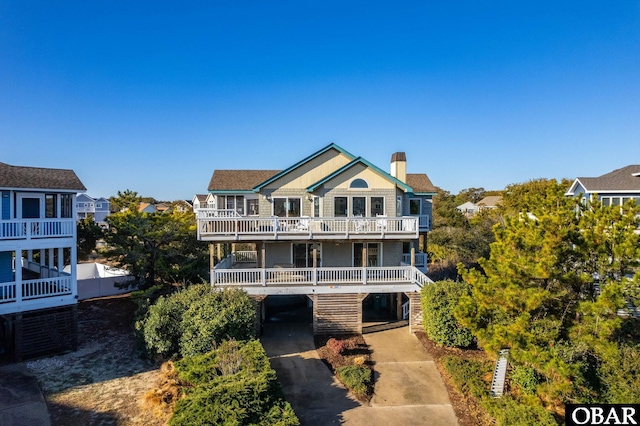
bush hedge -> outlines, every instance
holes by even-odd
[[[463,294],[468,294],[470,290],[468,284],[461,282],[457,282],[447,280],[436,282],[432,284],[424,286],[422,290],[421,299],[423,318],[423,326],[426,333],[433,341],[443,346],[460,347],[468,347],[473,343],[474,337],[470,331],[459,323],[453,314],[454,309],[457,305],[460,298]]]
[[[267,425],[290,426],[299,425],[299,421],[295,415],[291,406],[284,398],[274,370],[270,366],[269,361],[260,343],[254,340],[246,343],[231,341],[222,343],[218,349],[204,354],[186,358],[175,363],[180,379],[191,384],[186,389],[184,398],[179,400],[169,424],[175,426],[199,424],[242,425]]]
[[[492,374],[492,362],[486,361],[468,360],[453,356],[442,357],[442,362],[457,388],[462,394],[473,396],[498,426],[549,426],[558,424],[553,414],[544,409],[539,400],[528,397],[521,401],[508,395],[498,398],[491,398],[489,390],[489,384],[481,378]]]
[[[353,364],[355,365],[339,367],[336,370],[336,375],[345,386],[358,396],[366,396],[368,388],[372,385],[373,381],[372,376],[372,370],[366,366]]]
[[[213,349],[225,339],[247,340],[254,338],[255,306],[251,298],[242,290],[228,289],[221,291],[212,291],[208,284],[200,284],[190,286],[169,296],[162,296],[157,299],[156,303],[150,306],[146,315],[136,322],[136,330],[140,333],[149,355],[156,358],[165,359],[180,356],[191,356],[208,352]]]

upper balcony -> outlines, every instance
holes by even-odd
[[[392,217],[381,216],[373,218],[367,217],[275,217],[246,217],[237,215],[234,211],[211,209],[200,209],[196,212],[198,225],[198,239],[205,241],[230,241],[279,240],[347,240],[351,239],[394,240],[418,239],[420,216]]]
[[[18,219],[6,221],[0,221],[0,241],[5,240],[26,240],[48,238],[64,238],[73,237],[75,232],[76,224],[75,220],[66,218],[64,219]]]

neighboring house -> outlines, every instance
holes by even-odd
[[[470,201],[468,201],[456,207],[456,209],[463,213],[466,217],[470,217],[471,216],[477,212],[477,206],[473,203]]]
[[[110,202],[106,199],[102,197],[95,199],[85,194],[79,194],[76,198],[76,205],[77,219],[81,220],[87,217],[92,217],[96,223],[102,223],[106,221],[106,217],[110,214]]]
[[[208,202],[208,198],[212,195],[210,194],[197,194],[193,197],[192,201],[193,211],[196,211],[201,208],[205,208],[209,207]],[[211,206],[212,208],[213,206],[213,202]]]
[[[157,212],[164,213],[170,211],[171,207],[171,205],[166,203],[158,203],[154,205]]]
[[[481,211],[485,209],[491,209],[496,208],[500,203],[503,197],[499,196],[487,196],[481,200],[476,203],[472,203],[471,201],[465,202],[455,208],[461,212],[468,218]]]
[[[6,352],[14,355],[16,359],[75,348],[77,340],[77,293],[76,268],[77,248],[75,200],[76,193],[87,190],[72,170],[15,166],[0,163],[0,345]],[[63,271],[64,263],[73,265],[68,273]]]
[[[636,204],[640,206],[640,165],[630,165],[598,177],[577,177],[565,195],[575,197],[580,197],[585,201],[591,201],[597,195],[598,200],[602,202],[604,206],[611,205],[621,205],[631,199],[635,199]]]
[[[155,205],[148,203],[144,202],[141,202],[138,207],[138,211],[142,213],[153,213],[157,212]]]
[[[175,200],[171,205],[171,210],[175,210],[175,211],[183,213],[186,212],[193,212],[193,206],[189,200]]]
[[[234,251],[211,270],[212,285],[241,287],[260,301],[279,295],[307,295],[313,304],[313,326],[316,333],[362,332],[363,307],[371,307],[397,319],[405,318],[410,320],[412,332],[421,325],[420,288],[431,281],[426,277],[426,254],[417,252],[419,238],[428,232],[431,224],[432,200],[437,191],[426,174],[408,174],[405,153],[393,153],[389,174],[361,157],[357,157],[335,144],[331,144],[283,170],[214,170],[208,189],[212,197],[210,207],[197,209],[198,239],[218,244],[218,259],[221,255],[220,244],[251,246],[254,250]],[[266,315],[263,303],[260,317]]]
[[[481,211],[484,209],[491,209],[495,208],[500,204],[502,200],[502,196],[489,196],[485,197],[476,203],[477,211]]]

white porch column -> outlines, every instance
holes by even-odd
[[[59,272],[62,272],[64,268],[64,249],[62,248],[58,248],[58,263],[57,267]]]
[[[72,287],[72,295],[77,299],[78,294],[77,281],[77,245],[73,244],[70,248],[70,267]]]
[[[48,277],[51,277],[52,270],[54,269],[54,257],[55,249],[51,248],[48,251]]]
[[[15,253],[15,291],[16,303],[20,303],[22,298],[22,251],[17,249],[14,253]]]
[[[412,267],[415,267],[415,247],[413,242],[411,242],[411,256],[410,263]]]

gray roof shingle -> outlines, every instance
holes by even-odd
[[[630,165],[598,177],[579,177],[578,179],[588,192],[609,191],[640,191],[640,165]]]
[[[422,193],[437,192],[437,190],[430,180],[426,174],[417,174],[407,173],[407,184],[412,188],[415,193]]]
[[[42,168],[35,167],[15,166],[0,162],[0,187],[15,189],[21,188],[30,189],[49,189],[79,191],[85,191],[86,189],[73,170],[64,169]]]
[[[256,186],[280,172],[279,170],[215,170],[211,178],[208,188],[209,191],[244,191],[251,190]]]

